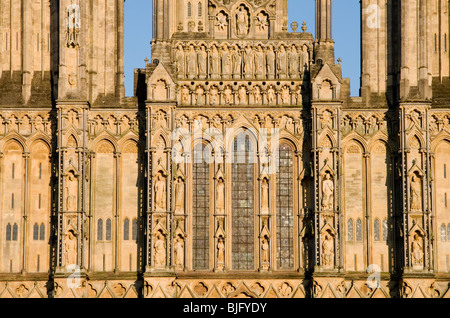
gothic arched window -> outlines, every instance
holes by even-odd
[[[200,1],[198,4],[198,17],[202,17],[202,4]]]
[[[277,263],[278,269],[292,269],[294,265],[294,258],[293,221],[294,223],[293,214],[293,151],[290,145],[286,143],[282,143],[279,148],[278,159],[277,183],[276,185],[277,191]]]
[[[124,221],[124,230],[123,228],[124,241],[128,241],[129,239],[129,232],[130,222],[128,218],[127,217]]]
[[[193,176],[193,264],[195,270],[205,270],[209,269],[209,219],[210,197],[209,188],[210,190],[210,166],[207,160],[205,151],[207,151],[208,147],[201,143],[196,145],[194,149]]]
[[[247,132],[241,132],[235,139],[233,145],[232,184],[232,270],[254,270],[254,239],[254,221],[255,193],[254,189],[255,161],[255,149],[250,136]]]
[[[12,231],[11,224],[8,223],[6,227],[6,241],[11,241],[12,237]]]
[[[39,240],[39,227],[38,223],[35,223],[33,227],[33,240],[35,241]]]
[[[375,219],[374,224],[374,241],[379,242],[380,240],[380,221],[377,219]]]
[[[106,224],[106,241],[111,241],[112,237],[112,224],[111,219],[107,219]]]
[[[450,243],[450,224],[448,224],[447,229],[447,241],[449,241]]]
[[[358,218],[356,222],[356,241],[358,242],[362,242],[362,223],[361,219]]]
[[[385,242],[387,242],[388,236],[388,223],[386,219],[384,219],[382,224],[383,240]]]
[[[100,217],[100,219],[98,219],[97,226],[97,239],[98,241],[102,241],[103,239],[103,221]]]
[[[347,226],[347,241],[352,242],[354,239],[354,225],[353,220],[351,217],[348,221]]]
[[[15,223],[14,222],[13,229],[12,240],[14,241],[18,241],[18,225]]]
[[[187,7],[187,15],[188,17],[192,17],[192,6],[191,2],[188,2]]]
[[[132,222],[132,240],[137,241],[137,237],[138,225],[137,220],[135,217]]]
[[[447,235],[446,226],[447,225],[443,224],[442,223],[440,232],[441,234],[441,241],[444,242],[446,241]]]

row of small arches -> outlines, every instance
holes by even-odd
[[[357,242],[363,242],[362,219],[358,218],[355,223],[352,217],[347,222],[347,241],[352,242],[356,241]],[[375,242],[379,242],[382,241],[386,242],[388,238],[388,223],[385,218],[381,223],[379,219],[375,219],[374,223],[373,232],[373,237]],[[356,234],[355,231],[355,227],[356,229]],[[382,225],[382,230],[381,228]]]
[[[444,242],[450,242],[450,224],[447,225],[443,224],[441,226],[441,232],[440,230],[441,236],[441,241]]]
[[[112,222],[110,218],[107,219],[105,223],[105,236],[104,233],[104,221],[100,218],[97,222],[97,241],[112,241]],[[130,219],[126,218],[123,224],[123,241],[130,241]],[[137,241],[137,237],[138,223],[135,217],[131,222],[131,240]]]

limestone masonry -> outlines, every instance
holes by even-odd
[[[124,0],[0,0],[0,297],[87,298],[103,297],[232,298],[328,298],[450,297],[450,110],[449,1],[403,0],[361,0],[361,17],[347,17],[361,22],[362,73],[359,98],[350,96],[350,81],[342,77],[343,62],[335,57],[332,29],[332,0],[316,0],[316,35],[312,35],[303,23],[288,24],[288,0],[153,0],[153,35],[151,59],[135,72],[134,97],[124,97]]]

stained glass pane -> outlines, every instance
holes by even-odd
[[[277,183],[277,261],[278,269],[293,269],[294,265],[293,227],[293,152],[291,147],[287,144],[281,144],[279,148]]]
[[[193,253],[193,264],[195,270],[209,270],[209,205],[210,201],[209,194],[209,163],[205,160],[204,152],[207,147],[202,144],[198,144],[194,150],[193,177]]]
[[[354,230],[353,219],[350,218],[348,221],[347,228],[347,240],[351,242],[352,241],[354,240]]]
[[[235,139],[233,147],[232,182],[232,268],[235,270],[254,270],[254,171],[255,167],[254,162],[254,148],[247,133],[243,132]]]
[[[361,219],[357,219],[356,224],[356,241],[361,242],[362,240],[362,223]]]

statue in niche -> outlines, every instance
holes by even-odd
[[[210,101],[209,99],[210,105],[217,105],[219,102],[219,93],[217,87],[216,88],[215,86],[210,89],[210,96],[209,94]]]
[[[78,116],[77,112],[71,110],[71,111],[68,112],[68,123],[72,125],[77,128],[78,128]]]
[[[410,189],[411,195],[411,210],[420,211],[422,207],[421,197],[422,199],[421,190],[421,179],[415,174],[414,174],[411,179]]]
[[[185,207],[185,186],[184,181],[182,177],[178,177],[176,182],[175,185],[175,196],[176,194],[175,201],[175,213],[184,213]]]
[[[219,236],[217,244],[217,263],[220,264],[224,264],[225,258],[225,247],[224,238],[221,236]]]
[[[334,262],[333,263],[334,253],[334,244],[332,235],[328,233],[324,235],[324,240],[322,246],[322,255],[323,265],[327,267],[332,267]]]
[[[334,193],[334,185],[333,181],[332,181],[329,173],[325,173],[324,180],[322,186],[322,208],[325,210],[330,211],[333,209]]]
[[[231,76],[232,58],[229,50],[227,45],[224,45],[222,49],[222,73],[223,79],[229,79]]]
[[[414,237],[414,238],[411,244],[412,258],[412,262],[413,266],[423,266],[423,255],[424,257],[423,248],[423,241],[422,236],[415,232]]]
[[[282,78],[286,78],[287,72],[287,54],[284,45],[281,45],[278,53],[277,60],[277,65],[278,77],[284,79]]]
[[[289,67],[289,74],[291,78],[298,78],[299,70],[299,55],[297,51],[297,49],[295,45],[294,44],[291,48],[291,50],[288,55]]]
[[[154,255],[155,253],[154,260],[154,265],[157,266],[165,266],[166,260],[166,245],[165,236],[160,229],[156,235],[156,239],[154,245]]]
[[[238,94],[239,100],[239,104],[241,104],[242,105],[247,103],[247,91],[245,87],[243,86],[242,85],[239,89]]]
[[[184,78],[185,74],[185,53],[182,45],[180,43],[176,52],[175,59],[176,67],[176,71],[178,75],[179,78]]]
[[[65,257],[65,261],[66,267],[72,265],[76,265],[77,263],[77,240],[75,234],[73,230],[69,230],[66,235],[65,241],[64,243]]]
[[[261,187],[261,213],[264,214],[268,214],[269,212],[269,183],[267,178],[265,178],[262,180]]]
[[[184,238],[180,235],[179,234],[175,240],[174,248],[175,260],[175,266],[180,267],[184,267]]]
[[[276,55],[274,51],[273,45],[269,45],[269,47],[266,54],[266,64],[267,76],[269,79],[273,79],[275,76],[275,67]]]
[[[261,90],[259,86],[255,86],[253,89],[254,104],[261,105],[262,103],[262,99]]]
[[[216,23],[218,31],[225,31],[227,30],[228,22],[228,17],[223,12],[219,12],[217,15],[216,19]]]
[[[265,31],[269,25],[268,19],[267,15],[262,12],[261,12],[256,16],[257,22],[257,26],[258,24],[259,31]]]
[[[155,209],[164,211],[166,208],[166,182],[165,178],[162,173],[163,172],[159,172],[156,177],[156,180],[154,188],[155,188]]]
[[[233,104],[233,92],[230,86],[227,86],[224,90],[224,100],[225,104],[229,105]]]
[[[181,89],[181,102],[184,104],[189,104],[190,100],[190,91],[188,87],[187,86],[183,86]]]
[[[224,214],[225,212],[225,186],[223,178],[219,178],[217,183],[217,187],[216,192],[217,190],[216,197],[216,213],[219,214]]]
[[[300,70],[301,74],[304,74],[309,68],[309,56],[308,47],[305,45],[304,45],[300,53]]]
[[[238,10],[236,16],[237,35],[242,36],[244,36],[248,34],[249,30],[249,17],[248,13],[243,5],[241,5]]]
[[[241,78],[242,66],[242,56],[240,50],[237,46],[234,46],[232,50],[232,54],[233,70],[233,78],[235,79],[239,79]]]
[[[205,79],[207,76],[207,54],[206,49],[204,45],[202,45],[201,44],[200,49],[197,55],[198,61],[198,74],[200,79]]]
[[[272,85],[271,85],[267,91],[267,95],[268,103],[273,105],[276,104],[276,92]]]
[[[290,104],[290,102],[291,96],[289,88],[290,87],[284,86],[281,91],[281,99],[283,104]]]
[[[269,263],[270,258],[269,255],[270,244],[269,243],[269,238],[266,236],[265,235],[261,242],[261,257],[262,263]]]
[[[249,45],[248,45],[245,50],[244,72],[246,78],[250,79],[253,78],[254,74],[254,53],[252,47]]]
[[[31,133],[31,129],[30,118],[28,116],[24,116],[22,119],[21,128],[21,133],[26,134],[27,134]]]
[[[65,188],[66,194],[65,192],[66,198],[66,211],[77,211],[78,202],[77,197],[78,199],[78,181],[73,172],[74,171],[69,171],[67,176]]]
[[[203,104],[204,102],[204,94],[205,92],[202,86],[198,86],[196,89],[195,94],[195,104],[198,105]]]
[[[211,77],[214,79],[218,79],[218,78],[220,74],[220,58],[218,50],[216,46],[214,45],[212,46],[211,57],[211,62],[210,60],[211,66],[210,70],[211,72]]]
[[[67,13],[67,47],[76,47],[80,45],[78,40],[81,26],[81,14],[79,5],[75,4],[73,0],[71,0],[71,4],[67,8],[66,15]]]
[[[197,54],[193,45],[190,45],[186,60],[187,60],[187,75],[189,79],[194,79],[197,75]]]
[[[264,76],[265,62],[264,64],[265,55],[262,47],[259,45],[255,54],[255,71],[256,77],[257,79],[261,79],[265,77]]]

